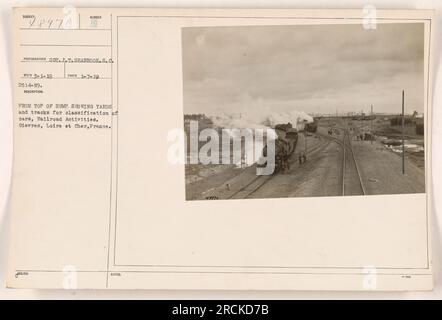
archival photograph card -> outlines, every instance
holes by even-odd
[[[297,290],[431,290],[433,285],[431,251],[431,87],[433,11],[427,10],[374,10],[179,9],[67,8],[14,8],[13,13],[14,125],[14,156],[11,200],[12,222],[8,288]]]
[[[358,24],[224,27],[202,27],[182,28],[184,117],[187,141],[186,184],[186,198],[190,200],[219,199],[232,199],[425,193],[424,130],[424,23],[419,23],[379,24],[376,29],[369,32]],[[404,133],[402,137],[402,91],[406,92],[407,104]],[[273,161],[271,169],[267,159],[267,139],[272,138]],[[402,174],[402,155],[406,156],[407,174]],[[269,136],[263,134],[265,128],[273,129]],[[258,177],[267,167],[269,174]]]

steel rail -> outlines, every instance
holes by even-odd
[[[227,197],[226,199],[231,199],[254,183],[259,179],[264,180],[258,186],[251,190],[249,190],[243,198],[247,198],[258,190],[265,184],[273,178],[276,176],[273,173],[272,175],[262,176],[257,176],[257,177],[253,179],[244,186]],[[324,143],[323,143],[307,152],[306,155],[308,155],[312,154],[322,148],[329,143],[328,142]]]

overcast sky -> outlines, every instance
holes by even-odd
[[[367,112],[372,104],[376,112],[401,112],[401,90],[405,90],[407,111],[423,111],[424,90],[423,85],[424,75],[423,43],[424,33],[423,23],[404,24],[379,24],[375,30],[364,30],[361,24],[348,25],[296,26],[205,27],[183,28],[182,35],[183,52],[184,104],[184,113],[203,113],[216,114],[223,111],[228,113],[262,111],[287,112],[293,110],[315,113],[346,112],[363,110]]]

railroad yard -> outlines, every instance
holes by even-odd
[[[269,175],[257,175],[256,164],[248,166],[228,165],[186,165],[186,200],[206,200],[295,197],[342,196],[356,196],[384,194],[424,193],[425,187],[423,136],[417,136],[411,133],[405,136],[405,174],[402,173],[402,150],[398,149],[397,130],[388,131],[384,121],[369,122],[336,117],[332,119],[319,119],[316,132],[299,132],[295,151],[288,159],[289,167]],[[384,135],[377,135],[369,139],[361,139],[362,134],[374,126],[375,132],[380,132]],[[301,163],[298,158],[301,154],[306,154],[306,161]]]

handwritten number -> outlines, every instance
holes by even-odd
[[[29,20],[29,27],[33,27],[36,20],[36,17],[35,16],[33,17]]]

